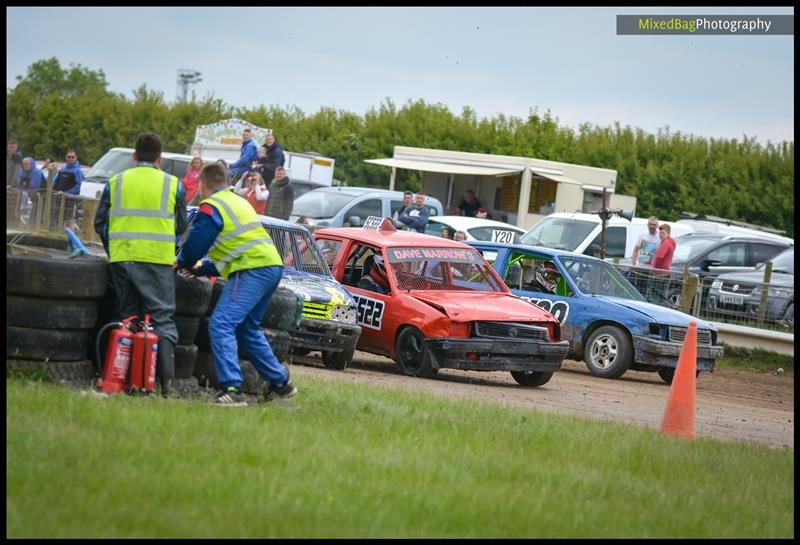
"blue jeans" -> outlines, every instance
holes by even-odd
[[[223,389],[233,386],[239,388],[243,379],[239,359],[238,347],[242,348],[242,357],[251,361],[259,374],[265,381],[277,387],[283,386],[288,378],[288,373],[275,356],[260,326],[269,301],[282,278],[283,266],[270,266],[240,271],[232,274],[227,281],[209,322],[209,335],[218,381]]]

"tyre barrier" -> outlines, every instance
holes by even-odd
[[[175,289],[176,315],[195,316],[204,316],[208,309],[211,299],[213,288],[212,284],[208,278],[202,277],[186,277],[176,273],[175,276]]]
[[[7,296],[6,341],[7,373],[32,375],[55,379],[80,380],[95,377],[94,355],[90,349],[90,336],[97,326],[100,313],[100,300],[107,297],[110,278],[107,261],[95,255],[82,255],[71,259],[66,240],[52,237],[17,235],[7,239]]]
[[[198,347],[193,344],[184,345],[178,344],[175,348],[175,378],[180,379],[186,379],[193,376],[198,354]]]
[[[213,356],[210,351],[201,348],[197,352],[193,375],[198,379],[200,386],[218,389],[219,385],[216,374]],[[249,360],[241,359],[239,361],[242,370],[243,380],[241,387],[244,393],[261,395],[265,383]],[[276,357],[282,364],[286,361],[289,354],[291,339],[290,335],[285,331],[265,330],[264,332],[268,339]],[[176,376],[177,374],[177,352],[176,354]]]
[[[202,316],[188,316],[180,314],[176,314],[174,317],[178,332],[178,345],[190,345],[194,344],[201,322]]]

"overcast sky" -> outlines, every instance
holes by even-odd
[[[465,105],[473,108],[481,118],[501,114],[526,118],[530,109],[549,110],[562,124],[575,128],[582,122],[609,126],[616,121],[654,133],[659,127],[706,137],[738,138],[755,136],[760,142],[793,140],[793,36],[616,36],[616,14],[791,14],[794,8],[451,8],[203,8],[35,8],[7,7],[7,88],[12,88],[33,62],[55,56],[64,68],[73,63],[104,71],[111,90],[129,95],[144,82],[173,102],[177,94],[177,69],[195,69],[204,79],[193,88],[199,97],[212,93],[233,106],[295,105],[308,114],[327,106],[362,114],[388,97],[398,106],[415,99],[444,104],[457,115]]]

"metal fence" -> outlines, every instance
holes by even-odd
[[[794,321],[793,286],[778,285],[770,282],[770,267],[765,267],[763,281],[750,283],[725,281],[712,277],[701,278],[686,271],[680,273],[670,270],[655,270],[614,263],[615,267],[626,277],[649,302],[682,311],[705,320],[787,332],[793,332]]]
[[[11,229],[35,232],[50,232],[63,234],[65,226],[75,231],[85,241],[99,242],[101,238],[95,233],[93,225],[95,214],[99,200],[80,196],[75,196],[53,191],[49,188],[45,190],[33,191],[27,191],[14,188],[7,188],[7,229]]]

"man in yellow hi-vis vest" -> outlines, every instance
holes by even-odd
[[[133,157],[137,165],[111,177],[103,192],[96,212],[94,224],[95,230],[101,237],[108,256],[118,317],[149,314],[155,332],[159,338],[157,354],[157,374],[163,395],[169,394],[175,373],[174,348],[178,340],[178,331],[174,320],[175,308],[175,276],[173,268],[176,236],[184,232],[186,227],[186,210],[182,187],[177,178],[160,170],[162,146],[159,136],[154,133],[138,134]]]
[[[190,231],[176,259],[175,268],[191,269],[194,274],[222,276],[226,282],[209,322],[208,331],[218,381],[222,389],[215,399],[215,403],[221,406],[247,406],[247,397],[241,392],[242,374],[238,356],[240,347],[266,383],[264,396],[267,401],[295,396],[297,390],[290,381],[288,370],[282,366],[275,356],[260,326],[270,300],[282,277],[283,261],[272,241],[249,202],[232,191],[226,182],[225,168],[218,164],[204,166],[200,174],[200,193],[202,201],[195,217]],[[199,262],[206,253],[212,261]]]

